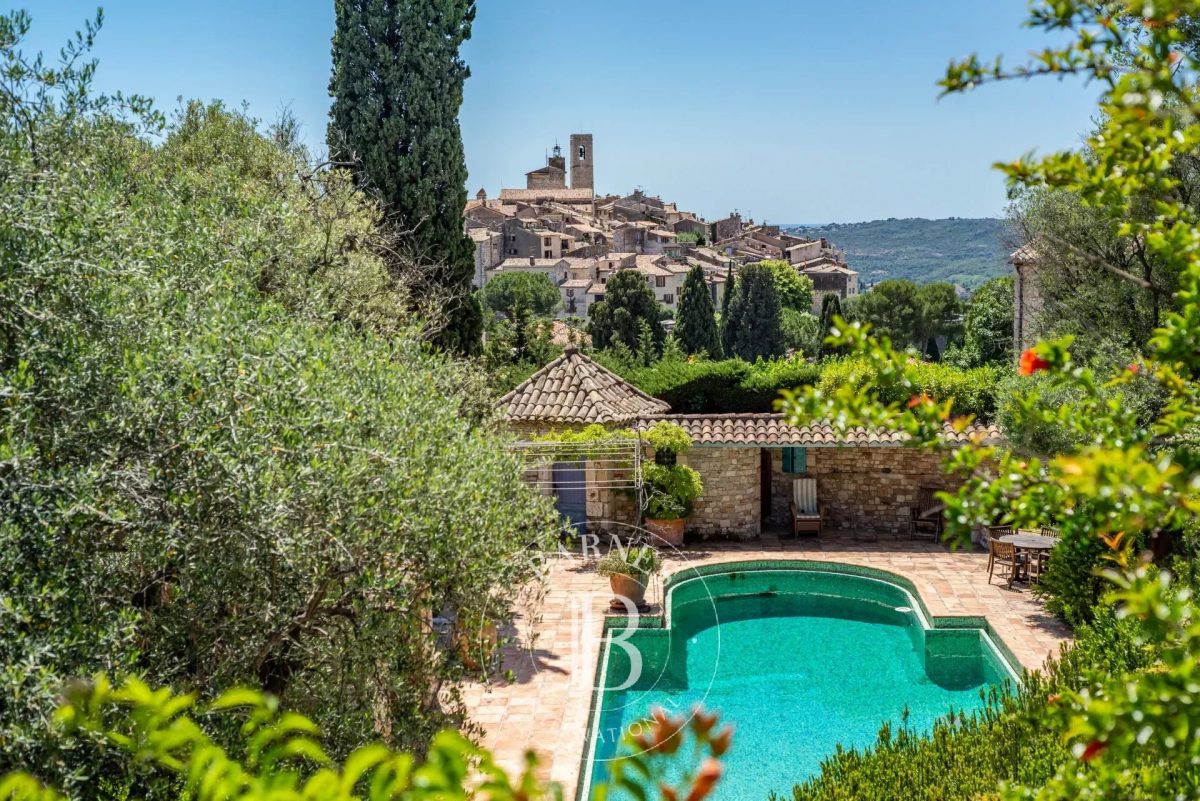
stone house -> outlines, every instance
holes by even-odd
[[[1038,337],[1037,323],[1043,307],[1043,302],[1037,276],[1038,254],[1032,245],[1027,244],[1011,254],[1009,260],[1014,269],[1014,319],[1013,342],[1018,352],[1035,344]]]
[[[543,273],[550,277],[555,286],[559,287],[568,280],[568,274],[569,264],[566,259],[539,259],[530,257],[526,259],[516,258],[505,259],[490,272],[487,277],[488,282],[502,273],[521,272],[528,272]]]
[[[485,228],[469,228],[468,235],[472,240],[475,247],[474,256],[474,275],[472,282],[474,289],[482,288],[487,279],[488,273],[493,270],[503,261],[504,237],[502,233]]]
[[[611,427],[643,430],[661,419],[680,425],[692,437],[693,447],[678,459],[699,471],[705,488],[685,529],[701,537],[753,538],[768,529],[788,530],[790,519],[788,505],[794,478],[816,478],[819,501],[827,507],[829,528],[900,533],[908,530],[909,510],[922,487],[953,489],[953,483],[943,473],[937,452],[904,447],[904,434],[853,429],[843,438],[827,423],[793,427],[778,414],[749,413],[706,415],[670,415],[667,403],[647,395],[571,347],[500,400],[500,409],[518,438],[596,423]],[[554,498],[565,517],[591,531],[611,531],[638,524],[638,510],[630,492],[611,489],[612,475],[586,459],[570,464],[553,464],[541,468],[537,485]],[[974,438],[999,442],[999,429],[978,424],[959,432],[947,427],[943,435],[950,444],[964,444]]]
[[[819,314],[824,294],[837,294],[842,301],[859,294],[858,272],[841,263],[827,257],[820,257],[814,260],[797,265],[801,275],[809,277],[813,284],[813,312]]]

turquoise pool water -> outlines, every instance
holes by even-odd
[[[666,628],[613,631],[611,635],[627,644],[609,642],[602,654],[603,690],[598,693],[591,734],[590,787],[607,776],[606,760],[613,756],[620,734],[659,706],[683,714],[700,702],[736,727],[734,745],[726,759],[726,772],[714,795],[715,801],[765,801],[772,790],[789,799],[793,783],[817,773],[821,760],[833,753],[837,744],[862,747],[873,743],[884,720],[899,726],[907,711],[907,726],[925,732],[947,712],[980,708],[986,687],[1014,678],[979,627],[931,628],[911,595],[903,587],[873,578],[826,572],[775,569],[731,572],[689,579],[670,586]]]

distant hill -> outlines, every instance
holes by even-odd
[[[993,277],[1005,274],[1009,269],[1006,259],[1011,248],[1007,247],[1004,220],[990,218],[976,219],[952,218],[933,220],[918,218],[901,219],[891,218],[867,222],[813,226],[784,226],[789,230],[811,238],[824,237],[834,246],[845,251],[848,263],[860,273],[860,283],[867,284],[890,278],[906,278],[923,284],[940,281],[960,284],[972,289]]]

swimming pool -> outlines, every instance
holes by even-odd
[[[1016,662],[980,618],[930,618],[910,582],[894,574],[863,567],[820,562],[766,561],[704,566],[672,575],[664,587],[666,617],[610,621],[602,653],[578,797],[588,799],[594,784],[605,779],[621,733],[656,707],[683,714],[700,702],[736,727],[733,747],[725,758],[726,772],[712,798],[716,801],[764,801],[772,790],[788,798],[793,784],[816,773],[821,760],[834,753],[836,745],[863,747],[874,743],[883,721],[927,732],[947,712],[978,709],[987,686],[1018,681]]]

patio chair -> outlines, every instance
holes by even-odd
[[[916,538],[920,534],[927,534],[934,539],[940,538],[943,528],[944,504],[937,499],[935,494],[938,490],[933,487],[922,486],[918,490],[918,497],[915,505],[909,507],[910,514],[909,529],[910,539]]]
[[[1024,563],[1024,556],[1018,553],[1014,544],[1001,542],[997,539],[989,539],[989,583],[990,585],[997,567],[1003,568],[1001,578],[1007,578],[1007,586],[1010,590],[1014,581],[1017,577],[1021,567]]]
[[[993,553],[989,543],[993,540],[997,540],[1004,536],[1011,535],[1013,531],[1011,526],[998,525],[1000,526],[991,526],[987,527],[988,540],[989,544],[988,563],[987,568],[990,574],[993,566]]]
[[[802,532],[815,533],[818,537],[822,533],[825,511],[825,507],[817,501],[817,480],[810,478],[793,479],[792,499],[789,504],[793,525],[793,534],[798,536]]]
[[[1032,571],[1032,580],[1040,581],[1040,576],[1047,569],[1050,559],[1051,551],[1046,551],[1038,553],[1038,558],[1035,565],[1031,565]],[[1040,535],[1057,541],[1061,539],[1061,534],[1058,529],[1049,527],[1044,527],[1039,530]]]

